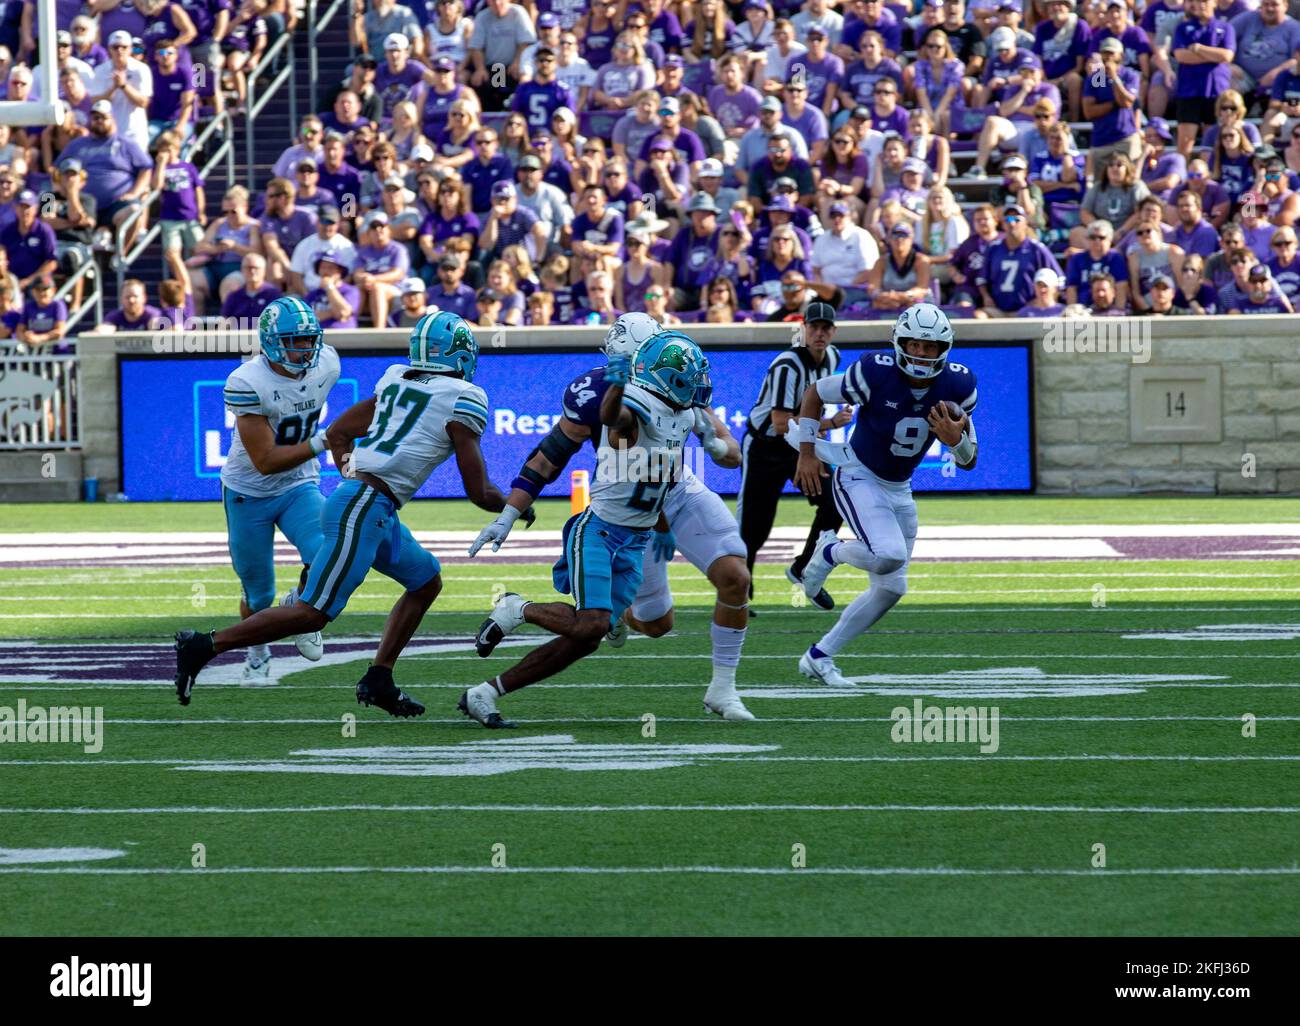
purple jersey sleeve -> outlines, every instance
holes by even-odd
[[[592,432],[591,439],[593,447],[598,447],[601,435],[600,408],[607,387],[604,368],[595,368],[577,377],[567,387],[563,395],[563,416],[571,422],[588,428]]]

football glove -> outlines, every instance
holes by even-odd
[[[702,448],[715,462],[725,458],[729,448],[727,442],[717,436],[715,426],[712,418],[708,411],[698,407],[695,410],[695,420],[694,431],[700,439]]]
[[[653,533],[651,542],[653,557],[656,562],[670,562],[676,553],[674,532],[670,529],[662,532],[657,530]]]
[[[508,503],[496,519],[483,528],[469,548],[468,553],[472,558],[488,541],[492,542],[492,552],[498,551],[508,536],[516,520],[523,518],[528,526],[534,521],[535,515],[530,508],[527,513],[523,513]]]
[[[631,371],[632,357],[627,354],[610,356],[605,372],[605,380],[608,384],[620,386],[627,384]]]

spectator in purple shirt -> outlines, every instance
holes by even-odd
[[[1197,195],[1206,218],[1216,230],[1222,231],[1231,211],[1232,201],[1227,191],[1217,182],[1211,179],[1207,162],[1199,158],[1191,161],[1188,166],[1187,180],[1173,191],[1171,199],[1176,204],[1183,192],[1191,192]]]
[[[164,39],[155,44],[154,55],[156,63],[153,80],[153,91],[147,110],[149,122],[149,137],[151,144],[163,131],[174,131],[184,142],[193,134],[196,93],[191,82],[193,70],[178,66],[179,48],[174,39]]]
[[[111,311],[106,316],[104,322],[97,326],[96,331],[139,332],[149,330],[154,319],[161,316],[160,308],[147,304],[146,284],[138,279],[128,279],[123,285],[119,295],[119,308]]]
[[[349,89],[344,89],[334,99],[333,110],[321,116],[319,120],[326,131],[338,133],[347,139],[358,129],[372,122],[361,114],[361,101],[357,93]]]
[[[478,129],[474,138],[475,158],[461,168],[462,180],[470,187],[471,209],[475,215],[482,218],[490,211],[492,188],[497,181],[512,181],[515,171],[509,158],[500,152],[498,135],[494,129],[485,126]]]
[[[386,326],[390,306],[398,291],[398,283],[408,276],[410,264],[407,248],[392,239],[389,218],[383,210],[375,210],[366,216],[360,227],[353,278],[362,295],[362,308],[369,312],[372,325]]]
[[[220,313],[222,318],[239,330],[254,327],[264,308],[282,295],[281,290],[266,282],[267,259],[258,253],[247,253],[241,262],[242,286],[229,293],[223,302]]]
[[[1231,315],[1245,314],[1250,315],[1260,314],[1295,313],[1292,305],[1273,279],[1267,264],[1257,263],[1248,271],[1246,291],[1236,291],[1228,304],[1225,312]]]
[[[522,242],[529,247],[530,255],[539,258],[544,255],[548,246],[547,227],[530,208],[519,206],[517,192],[513,183],[503,180],[492,187],[492,209],[484,222],[478,241],[485,261],[501,257],[505,247]]]
[[[1092,167],[1102,167],[1112,152],[1120,152],[1137,163],[1142,155],[1142,137],[1138,131],[1136,119],[1141,82],[1137,72],[1123,66],[1123,46],[1117,38],[1109,37],[1100,43],[1097,54],[1089,65],[1087,80],[1082,92],[1082,113],[1093,125],[1091,140]]]
[[[323,329],[356,328],[358,324],[358,314],[361,304],[360,290],[346,280],[347,268],[331,259],[329,255],[323,255],[317,260],[316,269],[321,284],[305,296],[304,300],[313,309]]]
[[[464,265],[455,255],[447,254],[440,260],[437,267],[438,287],[430,290],[428,294],[428,302],[439,310],[452,312],[468,319],[473,319],[476,315],[476,294],[474,290],[463,283]]]
[[[618,36],[613,49],[613,60],[599,68],[590,96],[593,108],[614,111],[625,110],[632,106],[636,94],[655,85],[655,73],[647,60],[640,42],[632,32],[623,32]],[[572,104],[560,104],[557,106],[572,106]]]
[[[100,100],[92,105],[90,117],[90,134],[73,139],[59,155],[60,161],[76,158],[89,175],[86,190],[98,203],[97,225],[116,228],[139,208],[141,199],[148,191],[153,162],[134,141],[118,133],[110,101]],[[129,250],[139,232],[147,226],[147,211],[137,219],[122,244],[124,252]]]
[[[535,70],[533,79],[520,84],[514,95],[510,110],[524,114],[531,128],[547,128],[555,111],[561,108],[577,109],[577,98],[566,84],[557,81],[557,56],[555,50],[548,46],[540,46],[534,53]]]
[[[317,217],[322,206],[339,206],[345,201],[320,185],[320,167],[315,160],[305,159],[297,165],[294,172],[295,206],[297,210]]]
[[[862,36],[859,45],[860,58],[847,66],[840,80],[839,101],[845,109],[871,104],[875,86],[885,78],[889,78],[899,87],[903,81],[903,73],[897,61],[885,55],[884,45],[879,33],[868,32]]]
[[[857,50],[861,39],[867,32],[875,32],[881,37],[884,51],[894,57],[901,51],[902,27],[896,14],[886,7],[882,0],[854,0],[852,12],[846,16],[841,33],[841,46],[840,55],[847,60],[846,54]]]
[[[707,193],[695,193],[687,207],[688,225],[679,230],[674,238],[665,266],[665,273],[674,285],[675,309],[680,310],[693,310],[699,307],[701,287],[715,276],[718,235],[717,222],[718,207]]]
[[[67,328],[68,310],[63,300],[54,300],[55,288],[52,278],[42,277],[34,283],[31,298],[25,305],[17,325],[16,338],[31,349],[49,345],[51,351],[60,351],[56,344],[65,337]]]
[[[375,87],[381,98],[385,123],[391,120],[395,105],[411,98],[414,89],[423,82],[432,85],[434,72],[423,64],[411,58],[410,43],[405,35],[395,32],[388,35],[384,42],[384,61],[376,70]]]
[[[1205,258],[1217,251],[1220,243],[1219,234],[1215,229],[1203,216],[1200,199],[1195,192],[1184,191],[1174,204],[1177,216],[1175,228],[1171,241],[1188,254],[1195,254]]]
[[[9,255],[9,268],[17,276],[20,289],[25,290],[37,279],[53,274],[57,267],[57,243],[55,230],[38,218],[38,197],[33,191],[25,190],[17,197],[14,220],[0,231],[0,245]]]
[[[1173,134],[1164,118],[1150,118],[1145,128],[1145,148],[1139,163],[1141,179],[1152,193],[1164,201],[1169,201],[1174,189],[1183,182],[1187,172],[1186,160],[1180,152],[1168,150],[1167,145],[1173,138]]]
[[[316,232],[317,214],[296,206],[296,186],[286,178],[273,178],[267,187],[264,213],[258,220],[263,252],[269,263],[267,275],[272,284],[283,289],[286,283],[292,255],[299,242]]]
[[[1216,98],[1231,86],[1231,65],[1236,49],[1236,34],[1229,23],[1215,16],[1213,0],[1186,0],[1186,17],[1176,25],[1171,43],[1171,55],[1178,64],[1175,113],[1178,122],[1177,147],[1185,158],[1190,157],[1198,129],[1214,125]]]
[[[757,91],[744,83],[745,62],[736,54],[729,54],[719,62],[721,84],[713,86],[708,93],[707,100],[709,108],[718,121],[728,138],[737,139],[758,123],[758,112],[763,98]]]
[[[571,252],[576,256],[604,256],[622,260],[624,255],[624,219],[618,211],[607,206],[608,197],[604,185],[592,184],[585,187],[582,194],[583,213],[574,218],[571,227]]]
[[[907,110],[898,106],[899,88],[892,79],[884,78],[875,83],[872,94],[872,129],[882,132],[894,131],[905,139],[909,136],[909,116]]]
[[[180,279],[185,260],[189,257],[202,239],[206,222],[206,200],[203,177],[193,164],[179,159],[181,147],[179,137],[166,131],[157,139],[157,158],[150,187],[161,192],[159,211],[162,247],[165,258],[174,275]]]
[[[325,137],[323,161],[318,165],[319,176],[317,183],[320,188],[329,192],[339,204],[349,203],[353,209],[358,205],[362,191],[362,179],[360,173],[346,162],[346,139],[341,133],[331,132]]]
[[[1034,51],[1043,63],[1045,80],[1057,86],[1066,100],[1070,120],[1079,120],[1084,62],[1089,49],[1091,34],[1088,24],[1074,12],[1075,0],[1049,0],[1046,4],[1048,19],[1038,24],[1035,31]]]
[[[70,31],[73,43],[72,56],[84,62],[93,68],[109,60],[107,51],[97,40],[97,26],[93,19],[83,14],[79,14],[72,21]]]
[[[1284,226],[1279,228],[1269,243],[1273,254],[1268,263],[1269,270],[1280,288],[1294,306],[1300,298],[1300,255],[1297,250],[1297,232],[1292,226]]]
[[[836,98],[846,70],[845,63],[838,55],[828,52],[828,38],[825,30],[815,24],[808,28],[804,41],[808,47],[808,52],[791,60],[786,71],[791,79],[802,81],[808,86],[808,103],[819,108],[829,118],[834,111]]]

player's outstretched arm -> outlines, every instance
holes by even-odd
[[[630,355],[610,356],[604,379],[609,386],[602,400],[600,411],[601,423],[612,431],[611,442],[621,441],[629,445],[636,443],[637,421],[635,416],[623,403],[624,386],[630,378],[632,360]]]
[[[264,476],[286,471],[316,458],[326,448],[325,431],[320,431],[307,440],[290,445],[277,445],[275,433],[265,415],[248,413],[236,417],[236,425],[241,441],[255,468]]]
[[[694,431],[700,439],[702,447],[714,462],[725,468],[732,469],[741,466],[742,459],[740,445],[730,433],[725,424],[710,410],[698,406],[695,411],[695,422]]]
[[[455,421],[449,421],[446,426],[447,433],[451,440],[456,454],[456,461],[467,496],[476,506],[490,512],[499,513],[506,507],[506,499],[498,487],[489,479],[481,450],[479,435],[467,426]]]
[[[354,447],[355,440],[364,436],[373,420],[376,406],[376,398],[372,396],[351,406],[341,415],[333,420],[325,432],[325,440],[333,455],[335,463],[345,477],[354,476],[349,472],[350,454]]]

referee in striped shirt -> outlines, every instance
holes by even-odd
[[[737,506],[740,533],[747,549],[747,563],[751,572],[758,552],[769,537],[785,485],[792,480],[799,454],[783,437],[798,413],[803,395],[810,384],[837,372],[841,354],[831,343],[836,332],[835,309],[828,303],[814,300],[804,310],[803,343],[777,355],[768,368],[757,400],[750,413],[742,447],[742,481]],[[787,570],[787,578],[797,584],[823,530],[837,531],[843,523],[827,488],[819,497],[808,499],[817,509],[803,552]],[[832,417],[821,420],[823,431],[850,423],[853,409],[846,407]],[[831,609],[835,604],[824,588],[813,601],[822,609]]]

